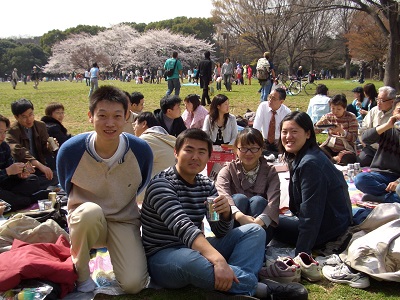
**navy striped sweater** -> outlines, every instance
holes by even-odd
[[[173,247],[186,247],[191,248],[193,242],[199,234],[203,234],[201,229],[202,221],[206,213],[205,201],[208,196],[217,194],[214,184],[208,177],[198,174],[194,185],[188,183],[181,178],[174,167],[170,167],[155,176],[148,185],[143,204],[141,217],[142,223],[142,238],[145,251],[148,257],[163,249]],[[221,220],[217,222],[210,222],[210,226],[212,231],[216,237],[223,237],[232,227],[233,221],[225,221]]]

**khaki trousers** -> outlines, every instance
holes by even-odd
[[[78,282],[86,281],[90,275],[89,265],[90,255],[90,249],[95,248],[107,247],[108,249],[116,278],[123,290],[127,293],[137,293],[147,286],[149,279],[145,254],[141,239],[140,228],[140,221],[136,220],[137,224],[112,221],[107,221],[100,206],[91,202],[87,202],[76,208],[68,217],[70,231],[71,249],[71,256],[78,274]]]

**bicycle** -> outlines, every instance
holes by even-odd
[[[317,87],[316,83],[314,81],[315,79],[308,75],[298,80],[297,77],[292,77],[288,88],[289,92],[293,95],[298,95],[303,89],[307,95],[314,95]]]
[[[276,78],[276,85],[283,88],[287,91],[289,91],[289,87],[290,83],[288,76],[286,74],[280,73]]]

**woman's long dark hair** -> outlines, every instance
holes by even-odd
[[[200,96],[196,94],[189,94],[189,95],[185,97],[184,102],[189,102],[193,104],[193,113],[200,105]]]
[[[371,108],[377,105],[377,103],[376,99],[378,95],[378,93],[374,84],[372,83],[368,83],[364,85],[363,89],[366,96],[369,99],[371,104]]]
[[[310,137],[306,141],[302,148],[300,149],[299,153],[303,152],[310,148],[318,147],[316,136],[313,123],[311,119],[307,113],[299,111],[293,111],[284,117],[280,124],[280,127],[282,130],[282,126],[285,121],[289,121],[293,120],[302,128],[307,132],[310,132]],[[278,145],[280,152],[283,153],[284,160],[289,163],[294,160],[295,155],[286,151],[282,143],[281,136],[280,134]]]
[[[213,128],[217,120],[218,120],[219,114],[218,106],[222,104],[228,100],[228,98],[227,96],[222,94],[217,94],[213,99],[210,105],[209,113],[211,125],[212,129]],[[225,113],[227,114],[224,114],[224,128],[226,125],[229,117],[229,113]]]

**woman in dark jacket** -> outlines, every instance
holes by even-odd
[[[41,119],[46,125],[47,130],[50,137],[56,138],[60,146],[67,140],[71,137],[71,134],[68,134],[67,130],[62,124],[65,115],[64,111],[64,107],[61,103],[53,102],[49,103],[45,109],[45,115]]]
[[[66,128],[62,124],[65,115],[64,111],[64,107],[61,103],[55,102],[51,102],[46,106],[45,111],[45,115],[41,119],[46,125],[49,137],[52,137],[56,139],[60,147],[67,140],[72,136],[68,133]],[[50,157],[46,158],[47,163],[52,170],[55,170],[55,163],[57,151],[54,152],[54,157]]]
[[[317,145],[316,137],[312,121],[305,112],[294,111],[290,113],[282,120],[279,144],[290,171],[289,194],[289,207],[294,216],[284,216],[279,218],[279,224],[275,237],[279,240],[296,245],[295,251],[296,255],[302,252],[310,254],[313,248],[320,247],[344,234],[352,222],[352,209],[347,184],[341,171],[338,170]]]

